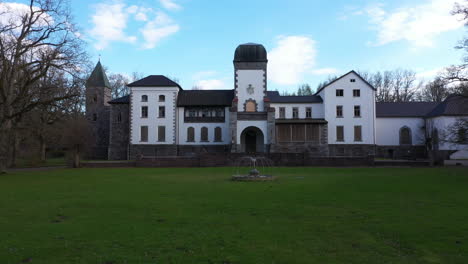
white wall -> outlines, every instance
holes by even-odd
[[[237,92],[238,102],[238,111],[243,113],[244,109],[244,105],[246,100],[251,99],[255,100],[257,104],[257,109],[260,113],[264,111],[264,104],[263,100],[265,95],[264,91],[265,75],[264,70],[236,70],[237,76],[238,88]],[[251,84],[254,88],[254,92],[252,95],[247,93],[247,87]]]
[[[375,91],[355,74],[351,72],[347,75],[336,81],[322,90],[319,94],[323,99],[325,118],[328,122],[328,144],[375,144]],[[354,126],[362,125],[362,142],[354,142]],[[344,142],[336,142],[336,126],[344,126]],[[336,118],[336,105],[343,105],[343,118]],[[354,105],[361,105],[361,118],[355,118],[354,116]],[[336,97],[336,89],[344,89],[344,97]],[[353,97],[353,89],[360,89],[360,97]],[[350,82],[350,79],[355,79],[357,82]]]
[[[265,121],[254,121],[238,120],[237,123],[237,143],[240,144],[241,144],[241,133],[243,132],[245,128],[253,126],[258,128],[262,131],[264,138],[264,144],[269,144],[269,142],[267,142],[268,138],[267,129],[267,122]]]
[[[382,118],[378,117],[376,120],[376,144],[382,146],[396,146],[400,145],[399,137],[400,133],[400,129],[405,126],[411,129],[412,141],[412,145],[425,145],[425,141],[424,118],[405,118],[401,117],[389,118]]]
[[[175,126],[176,122],[175,107],[176,98],[178,91],[178,87],[131,87],[131,133],[130,138],[131,144],[175,144]],[[140,142],[140,126],[148,126],[148,142]],[[165,142],[158,142],[158,126],[166,126],[165,137]],[[148,118],[141,118],[141,106],[148,106]],[[165,118],[158,118],[159,114],[158,112],[159,106],[165,106]],[[148,102],[141,102],[141,95],[148,95]],[[165,102],[159,102],[159,95],[165,95]]]
[[[297,107],[299,112],[299,118],[302,119],[306,118],[306,108],[311,106],[312,110],[312,118],[324,118],[324,107],[323,103],[272,103],[271,106],[275,108],[275,118],[278,119],[280,118],[279,108],[284,106],[285,110],[285,115],[286,119],[292,119],[292,111],[294,107]]]
[[[229,118],[230,114],[228,106],[225,109],[225,123],[184,123],[184,107],[177,107],[178,115],[178,137],[177,144],[182,145],[217,145],[230,144],[231,135],[230,134],[229,123]],[[221,127],[222,131],[222,142],[214,142],[214,131],[216,127]],[[193,127],[195,132],[195,142],[187,142],[187,130],[189,127]],[[200,138],[201,136],[201,127],[208,127],[208,142],[201,142]]]
[[[448,128],[456,122],[459,117],[449,116],[441,116],[439,117],[431,118],[427,119],[426,124],[428,132],[429,131],[433,131],[434,128],[437,128],[439,136],[439,150],[457,150],[468,149],[468,145],[456,144],[452,143],[442,142],[443,136],[444,138],[444,133],[447,129]],[[466,117],[461,117],[467,119],[468,119],[467,115]]]

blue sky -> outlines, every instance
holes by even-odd
[[[101,61],[111,72],[131,75],[132,71],[148,74],[161,74],[178,78],[184,89],[190,89],[195,85],[208,89],[233,89],[233,55],[236,45],[247,42],[263,43],[269,53],[269,89],[295,91],[300,83],[309,83],[313,88],[330,74],[340,75],[351,70],[387,70],[400,67],[415,70],[419,77],[428,79],[443,67],[460,62],[462,52],[453,48],[465,33],[462,21],[449,14],[455,0],[394,0],[390,1],[358,0],[313,1],[307,0],[149,0],[142,1],[108,0],[99,1],[71,0],[72,11],[94,61],[101,55]]]

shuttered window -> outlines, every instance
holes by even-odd
[[[277,141],[280,142],[289,142],[291,139],[291,130],[290,125],[286,124],[280,124],[276,126],[277,130]]]
[[[336,141],[344,142],[342,141],[344,141],[344,127],[342,126],[336,126]]]
[[[362,127],[360,126],[354,126],[354,141],[362,141]]]
[[[141,126],[140,131],[140,141],[143,142],[147,142],[148,140],[148,126]]]
[[[165,126],[158,126],[158,141],[160,142],[164,142],[165,140]]]
[[[292,134],[292,141],[297,142],[304,142],[305,140],[305,125],[303,124],[293,124],[292,126],[291,124]]]
[[[320,126],[315,124],[307,124],[306,127],[306,141],[313,142],[318,142],[319,140]]]

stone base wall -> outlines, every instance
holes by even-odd
[[[428,157],[425,146],[377,146],[376,150],[376,157],[382,158],[395,159],[424,159]]]
[[[320,145],[311,143],[297,142],[292,142],[288,143],[278,143],[271,146],[271,152],[274,153],[308,153],[309,155],[316,156],[325,156],[325,157],[329,155],[329,152],[328,145]]]
[[[336,157],[365,157],[370,155],[373,156],[375,155],[375,151],[376,147],[375,145],[353,144],[330,144],[329,146],[328,144],[329,152],[329,156]]]
[[[129,148],[129,159],[131,160],[135,160],[140,158],[138,157],[156,157],[173,156],[177,156],[177,146],[175,145],[130,145]]]
[[[178,145],[177,148],[177,155],[180,156],[193,156],[202,154],[207,153],[229,153],[231,150],[231,145]]]

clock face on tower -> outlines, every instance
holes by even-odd
[[[254,93],[254,88],[250,83],[247,88],[247,93],[251,95]]]

